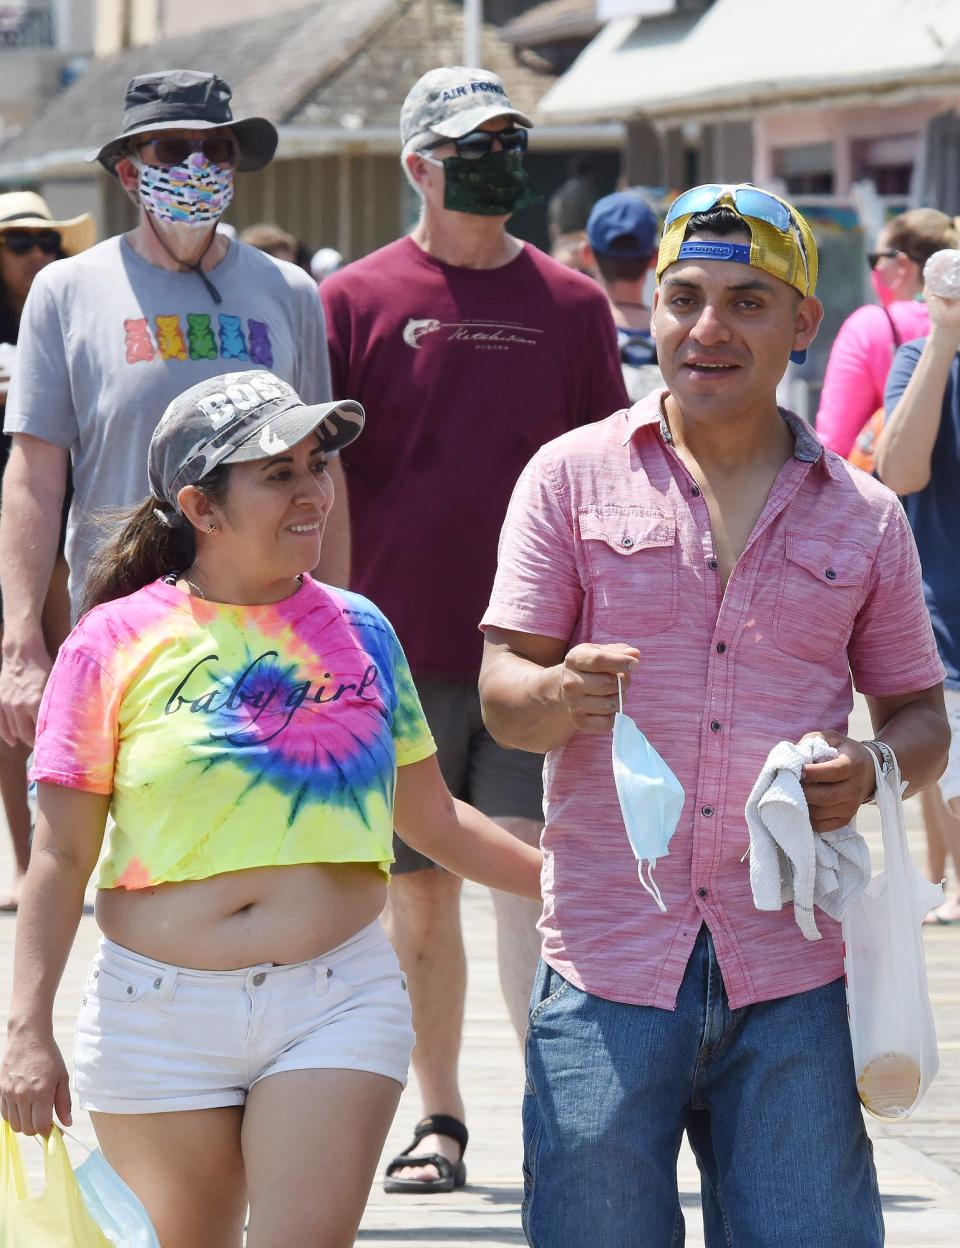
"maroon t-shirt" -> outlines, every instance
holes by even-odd
[[[608,302],[598,286],[528,245],[507,265],[487,271],[451,266],[429,257],[408,236],[329,276],[320,286],[328,328],[333,395],[361,401],[368,419],[362,436],[342,453],[348,483],[353,541],[353,589],[370,597],[394,624],[415,676],[475,680],[483,647],[478,623],[487,605],[496,567],[498,536],[515,481],[535,450],[556,436],[628,405]]]

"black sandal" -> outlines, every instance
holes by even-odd
[[[464,1123],[452,1116],[440,1114],[426,1117],[415,1126],[413,1142],[401,1153],[392,1159],[387,1166],[383,1185],[386,1193],[416,1193],[449,1192],[464,1186],[466,1182],[466,1169],[463,1159],[468,1140],[468,1132]],[[456,1141],[460,1147],[460,1158],[454,1164],[438,1153],[410,1156],[423,1138],[433,1134],[446,1136]],[[415,1165],[433,1165],[439,1173],[436,1179],[407,1179],[392,1177],[399,1171],[410,1168]]]

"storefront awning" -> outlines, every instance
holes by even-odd
[[[913,85],[945,86],[960,83],[960,4],[955,0],[806,0],[799,6],[786,0],[717,0],[705,13],[648,19],[624,18],[610,22],[541,101],[542,115],[554,120],[628,119],[636,116],[702,119],[707,114],[772,106],[785,101],[865,94]]]

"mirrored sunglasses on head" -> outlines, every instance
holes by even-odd
[[[192,153],[200,151],[210,163],[218,165],[235,165],[237,156],[237,146],[235,141],[230,135],[216,134],[199,139],[173,136],[160,136],[146,140],[137,147],[138,153],[148,147],[159,166],[169,166],[184,164]]]
[[[737,211],[740,215],[765,221],[784,233],[788,232],[792,222],[792,216],[788,207],[769,193],[757,187],[711,184],[694,188],[681,194],[670,206],[665,217],[664,225],[668,226],[681,217],[709,211],[725,196],[732,198]]]
[[[664,229],[679,218],[709,211],[724,197],[731,197],[739,216],[765,221],[784,234],[792,233],[799,249],[806,277],[809,282],[809,267],[806,247],[798,225],[788,206],[763,189],[751,186],[710,184],[694,188],[683,193],[669,206],[664,221]]]
[[[504,151],[526,151],[528,142],[528,130],[518,127],[510,127],[500,131],[475,130],[457,139],[444,138],[423,147],[420,151],[430,151],[453,143],[460,158],[471,160],[479,159],[493,151],[494,141],[498,141]]]
[[[57,255],[61,248],[61,236],[57,231],[51,230],[7,230],[0,238],[3,247],[16,256],[25,256],[36,247],[45,255]]]

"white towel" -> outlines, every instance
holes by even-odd
[[[819,834],[814,833],[800,780],[804,765],[836,758],[839,753],[820,736],[808,737],[798,744],[782,741],[771,751],[744,808],[750,835],[750,882],[757,910],[779,911],[785,901],[793,900],[796,921],[807,940],[822,939],[813,914],[814,904],[839,922],[849,904],[860,894],[871,878],[869,851],[863,838],[851,823],[837,830]]]

